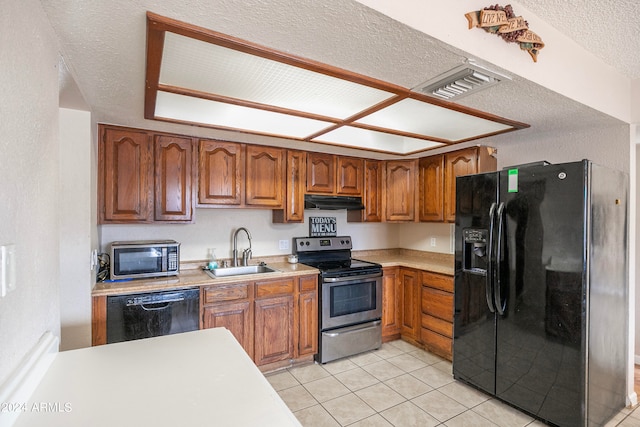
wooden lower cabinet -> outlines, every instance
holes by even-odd
[[[318,309],[317,276],[306,276],[299,279],[299,291],[297,311],[297,322],[294,323],[298,325],[298,345],[296,357],[316,354],[318,350],[318,335],[319,331],[318,316],[319,314]]]
[[[257,365],[261,365],[294,358],[293,357],[293,322],[294,318],[293,313],[294,307],[292,295],[264,299],[255,301],[255,327],[254,331],[255,341],[255,349],[254,360]]]
[[[398,330],[402,338],[448,360],[452,360],[453,320],[454,305],[453,290],[453,277],[446,275],[402,267],[388,267],[383,269],[383,341],[386,335],[392,336],[392,332]],[[398,290],[395,303],[391,303],[390,292],[395,274],[398,278]],[[399,325],[397,330],[393,314],[396,309],[399,314]]]
[[[420,334],[422,343],[426,349],[447,359],[452,361],[453,320],[454,310],[453,277],[434,273],[422,272],[421,309],[421,330]]]
[[[231,332],[245,350],[249,356],[253,358],[253,319],[250,301],[240,301],[242,302],[220,303],[204,307],[203,312],[203,328],[225,327]]]
[[[291,361],[298,358],[312,356],[317,352],[318,330],[318,315],[317,274],[292,278],[286,278],[202,287],[202,328],[223,327],[229,329],[258,366]]]
[[[400,276],[398,267],[389,267],[383,268],[382,291],[382,338],[384,342],[399,338],[402,330],[402,294],[400,284]]]
[[[418,270],[402,268],[400,270],[400,277],[402,293],[402,299],[403,305],[401,330],[402,336],[411,340],[419,341],[420,331],[420,281],[420,274]]]

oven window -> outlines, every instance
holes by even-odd
[[[339,285],[332,286],[330,290],[330,317],[332,318],[350,314],[374,310],[376,309],[376,281],[370,281],[351,284]]]
[[[124,249],[118,250],[116,254],[115,267],[116,274],[124,275],[124,274],[147,273],[162,271],[162,251],[157,248],[138,248],[134,249]]]

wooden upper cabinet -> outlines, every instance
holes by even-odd
[[[396,161],[387,161],[386,166],[385,195],[384,199],[385,203],[385,217],[386,221],[414,221],[416,217],[416,178],[417,160],[398,160]]]
[[[210,140],[200,140],[199,147],[199,172],[198,203],[203,204],[238,206],[243,203],[242,195],[243,171],[242,153],[243,144]]]
[[[335,193],[335,156],[333,155],[321,153],[309,152],[307,156],[306,192],[310,193],[331,194]]]
[[[283,197],[285,182],[285,167],[284,159],[285,151],[280,148],[251,145],[247,145],[246,150],[245,191],[246,191],[245,200],[246,205],[251,206],[256,206],[275,208],[281,208],[283,204]]]
[[[357,158],[337,156],[336,165],[336,194],[340,195],[357,196],[362,196],[364,160],[363,159]]]
[[[285,189],[283,208],[279,210],[275,209],[272,212],[272,221],[275,223],[304,223],[304,202],[305,182],[304,178],[306,170],[306,153],[302,151],[287,150]]]
[[[493,148],[481,146],[479,147],[473,147],[445,154],[444,161],[445,168],[444,183],[444,220],[450,222],[455,222],[456,184],[456,177],[465,175],[491,171],[495,171],[498,163],[493,155]]]
[[[419,160],[419,220],[422,221],[443,222],[444,218],[444,155],[437,155],[423,158]]]
[[[383,218],[382,196],[383,186],[383,171],[385,163],[377,160],[364,160],[363,165],[363,189],[362,193],[364,208],[362,211],[352,210],[347,212],[347,218],[348,222],[381,222]]]
[[[190,137],[183,137],[106,125],[99,125],[99,163],[98,206],[100,223],[150,223],[155,221],[170,222],[193,222],[194,194],[193,175],[195,159],[193,141]]]
[[[191,138],[171,136],[156,135],[154,143],[155,151],[155,220],[170,221],[191,221],[193,217],[193,187],[192,183],[193,165],[195,157]]]
[[[147,132],[103,127],[99,147],[99,165],[102,169],[99,173],[99,189],[103,191],[99,199],[102,206],[99,206],[100,222],[149,222],[153,208],[153,193],[152,189],[153,181],[153,148],[151,135]]]

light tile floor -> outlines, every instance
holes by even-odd
[[[504,427],[545,426],[541,422],[466,385],[453,380],[451,363],[404,341],[399,340],[383,344],[380,349],[322,365],[312,364],[267,374],[267,378],[304,427],[337,427],[341,426],[362,427],[410,427],[414,426],[427,427],[441,426],[454,427]],[[623,409],[606,427],[619,426],[623,427],[640,426],[640,410]]]

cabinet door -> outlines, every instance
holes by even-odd
[[[194,156],[192,138],[186,138],[156,135],[155,140],[155,221],[192,221],[193,215],[193,191],[192,180]]]
[[[382,221],[382,196],[381,198],[382,189],[383,167],[384,163],[379,161],[366,160],[364,168],[364,202],[365,208],[363,212],[365,222],[378,222]]]
[[[249,356],[253,358],[253,322],[251,310],[251,302],[247,300],[233,303],[228,303],[205,306],[203,310],[203,328],[225,327],[230,331],[243,347]]]
[[[313,292],[305,292],[299,294],[299,300],[298,304],[299,316],[298,347],[298,356],[317,354],[318,338],[318,299],[317,292]]]
[[[247,145],[246,152],[245,189],[246,193],[245,202],[247,206],[257,206],[273,208],[281,208],[283,204],[283,191],[285,183],[284,151],[279,148],[261,146]]]
[[[386,206],[385,213],[387,221],[415,221],[416,171],[417,164],[416,161],[387,161],[386,166],[386,175],[385,198]]]
[[[242,204],[242,145],[237,143],[224,142],[212,140],[200,140],[199,149],[199,159],[198,168],[199,172],[198,201],[201,204],[228,205],[233,206]]]
[[[335,190],[335,183],[334,179],[335,175],[335,157],[329,154],[308,152],[307,155],[307,164],[306,191],[309,193],[316,193],[333,194]]]
[[[272,222],[277,223],[300,223],[304,222],[304,197],[305,187],[304,174],[306,171],[306,152],[289,150],[287,151],[286,180],[286,189],[284,197],[283,210],[272,210]]]
[[[400,269],[402,289],[403,306],[402,317],[402,335],[411,338],[415,340],[419,339],[420,325],[420,297],[421,285],[419,282],[419,276],[417,270],[407,269]]]
[[[256,365],[261,365],[278,361],[293,358],[293,295],[258,300],[255,301],[255,361]]]
[[[399,267],[383,268],[382,295],[382,332],[383,340],[395,338],[400,335],[402,328],[402,295],[400,288]]]
[[[298,326],[298,352],[296,356],[311,355],[317,353],[318,343],[318,295],[317,291],[318,275],[299,277],[298,318],[297,322]]]
[[[445,168],[444,197],[444,220],[450,222],[455,222],[456,181],[456,177],[459,176],[477,173],[477,147],[470,148],[445,154]]]
[[[341,195],[356,196],[362,196],[364,162],[362,159],[338,156],[336,164],[337,174],[337,180],[336,193]]]
[[[419,221],[443,222],[444,218],[444,200],[443,196],[444,176],[444,156],[438,155],[420,159],[419,164]]]
[[[149,133],[143,131],[125,130],[103,127],[102,138],[99,147],[99,180],[99,189],[103,192],[99,195],[100,205],[100,222],[148,222],[152,220],[153,204],[153,163],[152,158],[153,152],[152,139]]]

